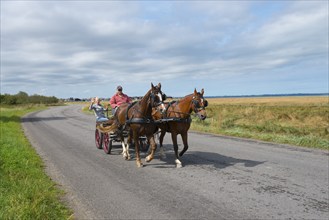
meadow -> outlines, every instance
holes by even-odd
[[[321,96],[317,97],[271,97],[249,98],[208,98],[209,105],[207,108],[207,119],[203,121],[194,118],[191,126],[191,130],[199,131],[217,134],[233,136],[256,139],[278,143],[309,147],[314,148],[329,149],[329,105],[327,96]]]
[[[41,159],[37,154],[34,149],[26,138],[21,127],[21,117],[29,112],[45,109],[45,105],[24,105],[20,106],[0,106],[1,115],[0,116],[0,127],[1,131],[0,152],[0,219],[70,219],[72,215],[72,211],[68,209],[61,200],[63,193],[58,187],[44,172],[44,165]]]

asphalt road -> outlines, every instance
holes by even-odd
[[[329,219],[328,152],[233,138],[189,132],[189,150],[181,159],[184,168],[175,168],[172,146],[169,133],[165,138],[166,159],[160,160],[157,152],[155,159],[142,168],[137,168],[134,159],[126,162],[120,154],[121,149],[120,145],[114,146],[113,155],[106,155],[103,151],[96,148],[94,142],[95,119],[93,115],[87,115],[81,112],[81,106],[72,106],[56,107],[43,111],[31,114],[22,119],[25,133],[45,162],[48,174],[67,191],[66,199],[73,208],[78,219],[237,219]]]

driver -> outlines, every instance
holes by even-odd
[[[118,85],[120,86],[117,86],[117,92],[112,96],[110,100],[110,104],[112,108],[112,115],[115,115],[115,113],[117,109],[121,104],[126,103],[131,103],[131,98],[127,96],[127,95],[122,92],[123,90],[122,86]]]
[[[94,110],[94,111],[96,118],[96,122],[105,122],[109,120],[106,116],[105,117],[104,111],[107,111],[108,108],[104,108],[100,103],[100,99],[97,97],[91,99],[91,103],[89,107],[89,110]]]

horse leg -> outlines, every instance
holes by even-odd
[[[159,138],[160,152],[160,157],[161,159],[165,159],[166,157],[166,155],[163,148],[163,139],[166,133],[166,131],[161,130],[161,134]]]
[[[176,166],[176,168],[180,168],[182,167],[182,163],[181,162],[178,158],[179,158],[178,151],[177,137],[177,133],[172,132],[171,134],[173,143],[174,150],[176,158],[175,160]]]
[[[129,149],[131,142],[131,137],[129,134],[128,137],[127,137],[125,142],[126,146],[127,158],[127,160],[130,160],[131,158],[129,151]]]
[[[183,154],[188,150],[188,136],[187,132],[185,132],[181,134],[182,139],[184,147],[182,151],[181,151],[179,155],[180,157],[184,155]]]
[[[127,160],[130,160],[131,158],[129,151],[129,148],[131,143],[131,139],[130,135],[128,135],[126,145],[127,156]]]
[[[139,138],[138,133],[134,131],[133,134],[133,136],[135,147],[136,161],[137,167],[143,167],[143,164],[140,157],[139,146]]]
[[[123,136],[121,139],[121,142],[123,150],[123,158],[125,158],[125,160],[130,160],[131,158],[129,152],[129,148],[128,139],[125,139]]]
[[[127,160],[127,152],[125,143],[124,138],[123,136],[120,137],[121,141],[122,149],[122,154],[123,158]]]
[[[150,154],[146,157],[146,162],[151,162],[149,161],[153,160],[155,151],[157,146],[155,141],[154,139],[154,135],[152,135],[148,137],[148,140],[151,146],[151,150]]]

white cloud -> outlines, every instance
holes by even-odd
[[[181,95],[203,82],[209,95],[221,95],[217,85],[226,82],[221,86],[236,85],[236,81],[246,80],[235,91],[247,91],[249,80],[261,76],[264,84],[269,85],[261,90],[251,89],[248,94],[267,93],[273,91],[292,92],[287,84],[275,84],[272,79],[273,75],[284,74],[292,69],[297,73],[296,80],[303,80],[302,76],[307,76],[306,70],[316,63],[319,77],[325,77],[328,72],[327,58],[328,60],[328,2],[274,2],[285,7],[265,9],[270,6],[264,3],[256,11],[255,6],[259,2],[204,1],[182,2],[162,2],[156,5],[152,2],[80,1],[60,2],[44,1],[1,2],[1,82],[2,92],[14,92],[28,88],[27,92],[42,91],[63,97],[69,96],[73,89],[66,90],[62,85],[74,85],[86,95],[92,96],[93,88],[101,87],[102,97],[118,84],[139,84],[125,90],[137,95],[143,95],[141,88],[148,87],[151,79],[154,83],[160,81],[168,85],[171,94]],[[320,93],[325,86],[322,79],[318,79]],[[173,82],[181,82],[184,86],[175,87]],[[305,92],[315,90],[314,83]],[[42,90],[39,84],[50,89]],[[266,17],[266,12],[270,10],[270,17]],[[264,13],[257,14],[264,7]]]

